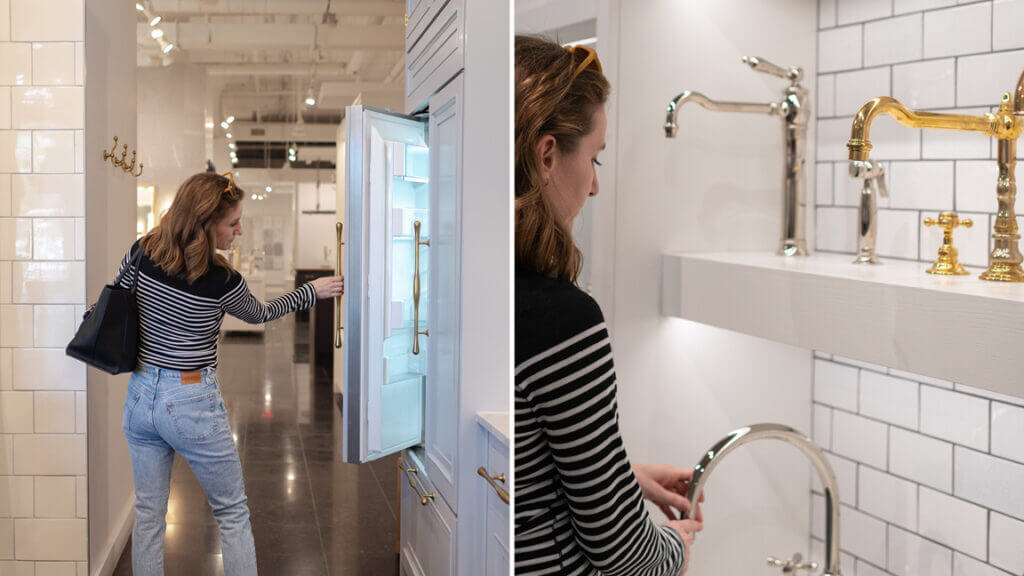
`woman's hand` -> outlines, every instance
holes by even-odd
[[[677,520],[672,508],[679,510],[683,514],[689,510],[691,504],[683,495],[688,492],[692,479],[693,471],[668,465],[659,465],[635,463],[630,464],[641,488],[644,498],[659,506],[669,520]],[[699,522],[704,521],[699,504],[696,510],[695,519]],[[699,502],[704,502],[703,492],[699,497]]]
[[[688,569],[691,555],[691,548],[695,538],[695,534],[703,529],[702,523],[695,520],[674,520],[666,523],[665,525],[669,526],[679,534],[684,544],[684,565],[678,576],[683,576]]]
[[[318,299],[325,299],[338,296],[344,294],[344,280],[343,276],[327,276],[318,278],[310,282],[315,289]]]

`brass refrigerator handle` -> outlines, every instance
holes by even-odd
[[[492,477],[484,466],[478,468],[477,473],[487,481],[495,491],[497,495],[505,504],[509,504],[509,494],[506,489],[499,486],[495,481],[499,481],[505,484],[506,478],[504,473]]]
[[[419,335],[429,336],[429,330],[419,331],[419,305],[421,289],[420,286],[420,246],[430,246],[430,240],[421,241],[421,222],[417,220],[414,223],[414,231],[415,269],[413,281],[414,321],[414,338],[412,354],[419,355]]]
[[[412,478],[412,474],[418,473],[418,469],[413,467],[406,467],[400,459],[398,465],[400,470],[404,471],[410,486],[415,492],[420,499],[421,505],[426,506],[437,496],[433,493],[431,493],[424,495],[415,484]]]
[[[341,348],[343,344],[343,334],[342,317],[341,313],[342,309],[342,295],[335,296],[335,324],[336,326],[334,344],[336,348]],[[342,255],[344,246],[343,235],[343,223],[337,221],[336,226],[337,250],[336,259],[338,276],[342,274]]]

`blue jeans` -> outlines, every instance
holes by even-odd
[[[193,383],[183,382],[179,372],[150,366],[140,362],[130,379],[123,413],[122,428],[129,445],[136,494],[132,549],[132,565],[135,576],[162,576],[167,509],[174,452],[183,456],[201,484],[219,526],[225,576],[248,576],[257,574],[255,551],[240,461],[214,371],[210,368],[202,369],[200,381]]]

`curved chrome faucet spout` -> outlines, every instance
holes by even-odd
[[[778,112],[779,107],[778,103],[748,103],[715,101],[698,92],[687,90],[674,97],[668,105],[666,119],[664,127],[666,137],[671,138],[676,137],[677,127],[676,118],[679,107],[688,102],[694,102],[709,110],[727,112],[757,113],[773,115]]]
[[[723,457],[742,445],[761,439],[772,439],[781,440],[795,446],[809,458],[819,477],[825,492],[826,506],[825,539],[825,570],[822,576],[841,576],[839,565],[839,503],[838,486],[834,472],[820,447],[804,435],[789,426],[771,423],[760,423],[733,431],[709,449],[695,468],[687,498],[692,503],[696,503],[712,470]],[[692,505],[685,516],[693,518],[697,507]]]

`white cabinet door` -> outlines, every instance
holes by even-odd
[[[428,323],[430,199],[426,167],[429,161],[425,121],[359,105],[346,108],[346,165],[344,247],[344,274],[347,280],[344,302],[345,341],[343,351],[343,459],[347,462],[366,462],[423,442],[424,391],[427,371],[426,327]]]
[[[446,83],[464,68],[463,48],[465,43],[465,0],[407,0],[407,25],[405,65],[406,77],[406,86],[405,104],[407,113],[418,110]]]
[[[431,346],[428,365],[431,380],[427,389],[425,455],[428,476],[449,506],[457,513],[457,465],[459,400],[461,236],[462,126],[462,74],[430,99],[429,134],[431,157],[431,213],[433,220],[431,255]]]
[[[401,481],[401,561],[403,572],[412,576],[456,576],[456,517],[442,500],[436,497],[436,493],[428,478],[422,476],[422,464],[414,450],[403,452],[400,466],[403,474]]]

